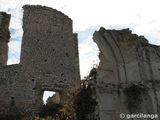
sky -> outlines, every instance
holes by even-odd
[[[98,55],[99,51],[97,45],[93,42],[92,37],[94,31],[99,29],[102,26],[108,29],[118,29],[130,28],[132,31],[134,33],[145,36],[149,41],[149,42],[153,44],[160,45],[160,15],[159,13],[160,9],[159,4],[160,6],[160,0],[0,0],[0,11],[4,11],[11,14],[11,22],[9,27],[11,34],[11,38],[9,44],[9,54],[8,65],[13,64],[19,63],[20,54],[21,46],[21,41],[23,33],[22,26],[22,21],[23,11],[22,6],[26,4],[35,5],[41,5],[50,7],[58,10],[69,16],[73,21],[73,32],[78,33],[79,45],[79,51],[80,65],[81,79],[88,74],[90,70],[94,65],[99,63]]]

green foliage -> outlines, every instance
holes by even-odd
[[[48,104],[50,105],[46,104],[45,106],[45,104],[41,106],[40,109],[39,116],[42,117],[50,116],[54,117],[58,112],[59,114],[59,109],[63,108],[63,105],[59,104]]]
[[[70,117],[71,116],[67,113],[67,109],[66,105],[56,104],[53,103],[48,105],[47,104],[42,106],[40,109],[40,113],[39,114],[40,118],[46,118],[46,120],[49,115],[53,120],[74,120],[74,119]]]
[[[92,92],[94,91],[92,87],[91,89],[89,82],[92,80],[96,79],[96,68],[93,68],[90,73],[90,75],[83,80],[82,81],[81,83],[75,83],[75,88],[71,89],[69,94],[67,98],[65,99],[67,102],[67,104],[56,104],[51,102],[50,104],[42,105],[39,109],[40,111],[38,115],[34,117],[29,118],[23,117],[23,119],[21,115],[9,116],[0,116],[0,120],[98,120],[96,119],[89,119],[88,115],[89,116],[94,113],[97,103],[95,99],[93,97],[94,93]]]
[[[79,92],[76,96],[74,101],[74,105],[76,114],[77,120],[89,120],[87,116],[88,115],[94,112],[95,108],[97,104],[96,100],[92,98],[92,89],[89,87],[85,88],[84,86],[83,88],[81,88]]]
[[[132,112],[137,109],[138,109],[138,107],[143,101],[143,96],[147,94],[147,90],[145,86],[141,85],[133,85],[135,84],[131,85],[131,86],[124,89],[124,93],[126,94],[127,98],[128,107],[130,110]]]
[[[96,99],[94,97],[95,93],[94,84],[96,78],[97,72],[97,66],[96,68],[92,68],[92,70],[90,72],[89,76],[85,77],[81,82],[80,88],[76,90],[74,98],[73,105],[75,110],[76,116],[76,120],[97,120],[94,115],[95,108],[97,105]]]

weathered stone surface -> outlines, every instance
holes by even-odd
[[[26,115],[37,113],[39,107],[43,104],[42,97],[45,90],[58,92],[51,99],[57,103],[61,102],[62,103],[66,102],[67,92],[69,93],[72,88],[80,82],[79,66],[78,43],[77,34],[73,34],[72,25],[72,20],[61,12],[47,7],[24,5],[23,28],[24,32],[22,42],[22,46],[20,64],[11,65],[7,66],[8,52],[8,44],[10,36],[8,27],[9,25],[10,16],[5,13],[0,13],[0,92],[1,90],[0,99],[0,114],[13,114],[18,111]],[[105,30],[104,28],[100,28],[100,30],[95,32],[93,38],[100,50],[99,59],[100,57],[100,63],[97,69],[92,69],[89,76],[90,81],[88,81],[89,86],[93,89],[94,94],[92,97],[97,100],[98,104],[95,111],[91,117],[96,115],[96,119],[105,120],[119,120],[119,113],[156,113],[160,115],[160,46],[152,45],[143,37],[132,33],[129,29],[117,30]]]
[[[50,105],[54,103],[59,104],[60,102],[60,95],[61,94],[57,93],[55,94],[51,97],[48,98],[46,104]]]
[[[21,55],[20,64],[8,66],[4,66],[0,68],[0,78],[1,82],[0,87],[1,94],[0,95],[0,113],[11,113],[15,110],[27,115],[32,114],[38,112],[38,108],[43,104],[42,96],[43,98],[43,92],[46,90],[57,92],[65,94],[69,89],[74,87],[73,83],[80,80],[79,68],[78,45],[78,40],[76,34],[73,34],[72,25],[72,21],[69,17],[58,11],[47,7],[37,6],[31,6],[28,5],[24,6],[23,25],[24,34],[23,34]],[[3,41],[7,44],[9,37],[6,37],[6,34],[1,36],[4,37]],[[6,21],[7,27],[3,33],[7,33],[8,28],[7,23],[10,21]],[[0,21],[2,17],[9,20],[8,15],[7,17],[0,15]],[[3,50],[4,54],[8,54],[7,51],[5,53]],[[5,48],[5,45],[1,46]]]
[[[0,66],[3,66],[7,64],[8,56],[8,44],[10,37],[9,28],[8,30],[10,19],[10,15],[5,13],[6,12],[0,12]]]
[[[119,116],[120,113],[155,113],[159,114],[160,107],[159,103],[160,99],[159,95],[160,89],[159,90],[160,80],[160,69],[159,71],[160,65],[160,46],[150,45],[147,40],[142,36],[133,35],[129,29],[119,30],[106,30],[102,27],[100,30],[95,32],[93,39],[97,44],[101,52],[99,56],[100,58],[100,62],[99,66],[97,70],[96,87],[96,91],[98,104],[98,108],[100,120],[116,120],[120,119]],[[135,109],[131,109],[133,108],[127,104],[132,102],[132,103],[137,105]],[[135,101],[140,100],[136,103],[133,103],[135,99]],[[127,91],[124,90],[127,88]],[[130,89],[134,89],[131,91]],[[132,101],[128,101],[129,99]],[[134,87],[131,86],[138,86]],[[132,93],[125,93],[130,92]]]

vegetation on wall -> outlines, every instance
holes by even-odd
[[[80,90],[80,91],[76,96],[74,103],[75,109],[77,120],[89,120],[88,115],[92,114],[95,110],[95,108],[97,104],[96,100],[92,98],[92,93],[93,93],[91,88],[89,87],[85,88],[84,86],[84,88]]]
[[[143,85],[142,84],[138,85],[133,84],[133,85],[130,86],[124,89],[124,93],[126,94],[128,106],[129,110],[132,112],[138,109],[139,105],[143,102],[143,96],[147,94],[147,88]]]
[[[94,92],[95,92],[90,82],[91,81],[95,79],[96,79],[96,70],[97,69],[93,68],[90,73],[89,76],[85,77],[81,82],[82,83],[77,83],[80,85],[74,85],[78,87],[76,87],[71,90],[70,89],[70,93],[68,96],[69,101],[66,98],[67,104],[57,104],[53,102],[49,102],[46,104],[42,105],[39,109],[40,112],[39,113],[37,116],[28,118],[24,117],[20,114],[14,115],[6,115],[0,116],[0,120],[98,120],[90,117],[94,113],[97,103],[94,97]]]
[[[68,109],[69,106],[65,104],[57,104],[54,103],[50,104],[49,105],[47,104],[42,106],[40,109],[39,117],[36,118],[39,119],[43,118],[45,120],[49,119],[54,120],[75,120],[73,116],[71,116],[70,111],[69,107]]]
[[[38,118],[36,119],[40,120],[40,118],[45,118],[44,120],[48,118],[50,115],[50,120],[52,117],[52,120],[97,120],[95,119],[89,119],[89,117],[88,116],[94,112],[97,104],[96,100],[93,98],[94,92],[92,91],[95,91],[91,88],[89,83],[88,82],[91,78],[92,76],[88,77],[86,77],[80,84],[78,88],[69,91],[72,91],[69,96],[70,102],[67,104],[57,104],[53,103],[48,105],[43,105],[41,109],[40,109],[41,111]]]
[[[80,89],[78,91],[75,96],[74,101],[74,106],[77,120],[96,120],[98,119],[94,118],[94,115],[91,115],[94,113],[95,109],[96,105],[97,107],[97,103],[95,96],[95,90],[93,86],[92,85],[92,81],[93,83],[96,78],[97,72],[96,73],[97,69],[98,68],[92,68],[92,70],[90,72],[89,76],[86,77],[82,80]]]

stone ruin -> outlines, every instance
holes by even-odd
[[[10,15],[2,12],[0,14],[0,81],[1,79],[0,88],[1,93],[0,96],[0,113],[8,113],[17,110],[23,111],[25,113],[37,113],[39,106],[43,104],[42,97],[45,90],[55,91],[58,92],[58,96],[63,97],[64,93],[71,88],[74,88],[74,82],[80,82],[78,47],[78,43],[77,34],[73,34],[72,25],[72,20],[62,13],[56,10],[46,7],[24,5],[23,28],[24,32],[22,41],[22,45],[20,63],[15,65],[6,65],[8,57],[8,43],[10,38],[8,26],[9,26]],[[100,28],[100,30],[95,32],[93,36],[94,41],[96,42],[99,48],[100,52],[99,56],[100,62],[96,72],[96,77],[94,77],[94,88],[96,92],[95,94],[98,105],[96,106],[95,113],[98,116],[100,120],[120,120],[119,113],[148,113],[160,114],[160,47],[155,45],[149,44],[147,40],[143,36],[139,36],[131,33],[130,29],[116,30],[105,30],[104,28]]]
[[[97,71],[95,86],[97,99],[98,104],[97,109],[100,119],[101,120],[120,120],[120,113],[137,113],[156,114],[160,115],[160,46],[149,44],[147,40],[143,36],[139,36],[131,33],[130,29],[118,30],[106,30],[102,27],[100,30],[95,32],[93,39],[97,44],[101,52],[99,56],[100,62]]]
[[[10,16],[5,13],[0,13],[0,61],[0,82],[0,92],[1,90],[0,99],[0,113],[11,113],[18,110],[22,111],[27,114],[32,113],[36,113],[37,110],[43,103],[42,97],[45,90],[58,92],[62,97],[65,92],[74,86],[73,82],[77,82],[80,81],[79,67],[78,44],[77,34],[73,34],[72,25],[72,20],[68,17],[62,13],[54,9],[46,7],[36,6],[31,6],[27,5],[23,7],[24,11],[23,20],[23,31],[22,46],[20,60],[20,64],[10,65],[6,65],[7,61],[8,51],[8,44],[10,36],[8,28],[9,24]]]

